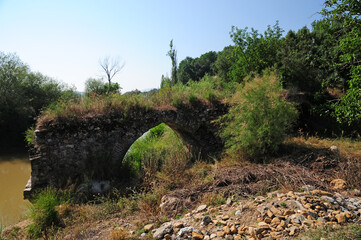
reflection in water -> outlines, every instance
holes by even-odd
[[[26,212],[27,207],[29,202],[23,199],[23,191],[28,180],[30,176],[31,169],[27,154],[14,154],[10,155],[8,154],[6,155],[0,155],[0,224],[4,225],[8,225],[16,223]]]

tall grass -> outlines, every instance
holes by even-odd
[[[61,221],[59,217],[59,213],[55,208],[61,203],[69,200],[69,195],[62,195],[56,190],[52,188],[46,188],[37,194],[33,203],[30,207],[29,216],[33,223],[28,227],[28,236],[33,239],[39,238],[39,237],[43,236],[47,238],[49,234],[49,231],[52,227],[53,229],[61,225]]]

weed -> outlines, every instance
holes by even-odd
[[[56,210],[56,206],[60,204],[60,196],[56,190],[52,188],[46,188],[37,195],[33,204],[30,208],[29,216],[34,222],[29,226],[28,230],[28,234],[30,238],[38,238],[44,234],[46,238],[50,228],[60,226],[61,222],[59,216],[59,212]]]
[[[283,202],[281,202],[280,205],[281,207],[286,208],[287,208],[287,204]]]
[[[109,239],[114,240],[126,240],[130,239],[128,232],[124,231],[126,230],[120,229],[117,229],[113,230],[111,234],[111,238]]]
[[[31,146],[35,144],[35,141],[36,139],[34,127],[31,127],[27,129],[25,133],[25,139],[28,145]]]
[[[159,221],[161,224],[167,222],[168,222],[168,220],[167,216],[161,216],[159,219]]]
[[[133,196],[126,197],[122,197],[118,200],[117,204],[119,208],[123,213],[123,214],[128,215],[134,213],[134,212],[139,210],[138,205],[136,198],[136,196],[132,195]]]
[[[143,228],[137,231],[136,232],[137,235],[141,235],[141,234],[146,232]]]
[[[206,196],[204,201],[205,203],[206,204],[212,206],[219,206],[226,203],[226,201],[223,196],[224,195],[219,194],[215,193],[217,194],[210,194]]]
[[[1,224],[0,225],[0,240],[6,240],[2,237],[2,233],[5,227]]]

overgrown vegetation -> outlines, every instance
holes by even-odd
[[[87,118],[118,114],[119,122],[125,119],[135,110],[147,111],[167,109],[192,108],[222,103],[229,104],[229,112],[216,121],[225,145],[223,162],[214,165],[194,160],[195,158],[173,130],[164,124],[155,127],[133,144],[122,163],[132,179],[137,179],[137,185],[122,192],[113,192],[93,198],[93,204],[74,207],[71,203],[58,211],[56,207],[63,202],[55,190],[47,189],[38,195],[30,211],[30,217],[33,221],[28,230],[29,237],[47,236],[64,222],[73,223],[77,217],[83,221],[90,219],[104,219],[111,215],[127,216],[136,214],[149,218],[156,223],[165,222],[159,207],[163,195],[179,188],[200,186],[212,190],[235,182],[244,184],[255,181],[254,187],[261,195],[272,189],[292,190],[307,182],[324,187],[326,183],[313,179],[310,171],[297,166],[302,164],[311,170],[313,163],[325,159],[331,145],[336,145],[341,150],[326,160],[337,167],[335,176],[345,179],[350,188],[360,188],[361,156],[359,139],[361,115],[360,72],[360,10],[355,0],[326,0],[323,12],[325,19],[313,22],[311,30],[306,27],[284,34],[277,21],[273,27],[269,26],[263,34],[254,29],[232,27],[230,35],[234,43],[217,53],[212,51],[195,58],[186,57],[177,67],[176,51],[171,40],[169,55],[172,61],[172,79],[162,77],[161,89],[143,93],[136,91],[121,95],[119,84],[107,84],[98,79],[89,79],[86,84],[86,93],[82,98],[75,97],[72,91],[40,74],[33,73],[14,55],[0,55],[0,81],[12,86],[19,92],[10,96],[0,85],[0,135],[15,131],[13,127],[5,128],[21,119],[26,121],[18,130],[23,132],[33,123],[31,119],[43,110],[37,121],[38,126],[59,121],[82,121]],[[350,239],[360,237],[360,231],[352,227],[335,231],[317,232],[310,239],[325,237],[332,239]],[[226,195],[221,192],[212,192],[202,197],[183,194],[194,201],[202,201],[208,205],[217,206],[224,204]],[[102,177],[102,169],[108,165],[100,156],[88,162],[98,171],[88,177]],[[238,168],[234,175],[229,175],[225,168],[244,163],[238,160],[247,160],[250,167]],[[112,232],[112,239],[125,239],[130,236],[120,228]],[[25,135],[29,145],[35,142],[34,128],[29,128]],[[266,168],[254,162],[274,161],[273,156],[281,156],[282,162],[269,163]],[[72,216],[65,214],[68,209]],[[201,195],[201,187],[196,192]],[[20,102],[29,96],[28,101]]]
[[[55,231],[61,224],[61,220],[59,217],[59,212],[55,209],[61,203],[65,202],[69,200],[66,195],[62,195],[56,190],[52,188],[47,188],[39,192],[35,198],[33,203],[30,207],[29,216],[32,221],[28,228],[28,236],[32,239],[36,239],[44,236],[45,239],[47,239],[50,231]]]
[[[251,79],[234,95],[230,101],[233,106],[227,114],[223,118],[221,122],[224,126],[221,135],[224,139],[228,154],[238,157],[244,155],[252,158],[261,157],[277,151],[279,146],[285,138],[287,132],[295,121],[297,117],[297,110],[281,96],[282,90],[280,83],[275,75],[272,73],[262,77],[258,77]]]
[[[61,97],[72,98],[76,96],[74,90],[40,73],[30,71],[29,67],[24,63],[14,54],[6,54],[0,51],[0,147],[5,149],[12,146],[19,146],[23,145],[24,139],[24,131],[35,123],[34,118],[39,115],[42,108]]]
[[[177,185],[177,175],[182,174],[186,168],[190,159],[189,149],[184,144],[168,126],[163,123],[156,127],[152,128],[133,144],[127,154],[124,158],[123,163],[132,172],[133,176],[137,176],[148,184],[152,182],[158,171],[161,176],[173,176],[168,179],[172,179],[171,184]]]

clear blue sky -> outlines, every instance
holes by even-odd
[[[280,25],[286,32],[291,29],[296,30],[304,26],[309,26],[314,20],[322,18],[318,13],[322,8],[324,0],[162,0],[57,0],[0,0],[0,51],[7,53],[16,53],[33,71],[37,71],[63,82],[74,86],[80,91],[84,91],[84,82],[90,77],[98,77],[102,74],[98,61],[105,56],[118,57],[126,63],[124,69],[113,79],[123,87],[123,92],[135,89],[146,89],[159,87],[162,73],[170,75],[171,61],[166,55],[170,40],[174,38],[174,44],[178,54],[178,63],[187,56],[196,57],[208,51],[220,51],[226,46],[232,44],[229,34],[232,25],[242,28],[249,26],[264,32],[268,24],[273,26],[278,19]]]

